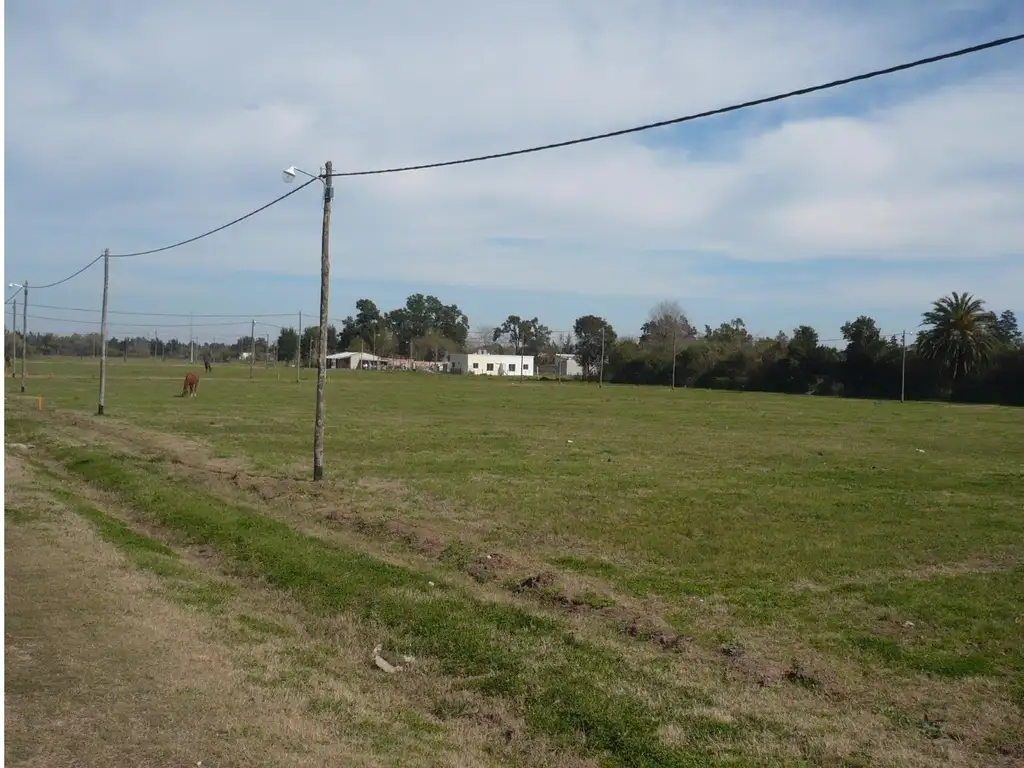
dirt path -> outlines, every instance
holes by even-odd
[[[278,596],[237,588],[228,611],[213,615],[169,598],[163,578],[139,568],[47,487],[52,482],[9,447],[5,457],[5,588],[5,764],[12,766],[197,766],[303,766],[400,764],[417,765],[485,765],[492,762],[479,752],[488,733],[457,735],[453,743],[442,729],[423,720],[395,687],[381,680],[355,647],[335,649],[335,663],[350,667],[348,675],[330,677],[307,674],[300,660],[314,648]],[[236,629],[250,631],[245,640],[225,630],[232,620]]]

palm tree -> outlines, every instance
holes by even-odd
[[[954,292],[933,302],[932,309],[924,313],[922,325],[928,327],[919,334],[917,341],[918,350],[924,358],[939,361],[949,370],[953,379],[966,375],[981,367],[987,362],[998,345],[998,338],[995,332],[995,314],[984,309],[984,301],[969,294]]]

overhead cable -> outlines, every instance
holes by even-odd
[[[957,50],[804,88],[688,115],[578,138],[520,149],[433,163],[368,170],[331,173],[332,177],[350,177],[380,175],[423,170],[467,164],[528,154],[592,142],[698,120],[827,90],[896,73],[1024,40],[1024,34],[1018,34]]]

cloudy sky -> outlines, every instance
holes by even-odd
[[[55,282],[110,247],[113,254],[158,247],[217,226],[284,193],[280,169],[293,163],[314,173],[329,158],[338,170],[361,170],[500,151],[664,119],[822,82],[1024,31],[1024,4],[1016,0],[729,0],[518,0],[514,2],[383,0],[343,3],[310,0],[144,3],[121,0],[7,0],[5,281]],[[475,327],[495,323],[509,314],[536,315],[554,329],[568,329],[579,314],[602,314],[622,333],[635,332],[653,303],[675,298],[699,325],[742,317],[753,331],[767,334],[808,322],[830,339],[845,320],[867,312],[888,332],[915,327],[928,301],[952,290],[977,292],[994,309],[1024,310],[1024,45],[1017,44],[821,94],[679,126],[527,156],[407,174],[338,180],[332,236],[331,317],[343,318],[363,295],[387,309],[418,290],[461,305]],[[263,315],[317,311],[319,295],[320,197],[314,184],[256,218],[195,244],[157,255],[112,261],[110,308],[117,313]],[[45,330],[90,329],[98,317],[103,272],[98,265],[59,287],[31,293],[30,326]],[[111,334],[187,325],[188,318],[117,314]],[[197,336],[228,338],[248,329],[240,319],[196,318]]]

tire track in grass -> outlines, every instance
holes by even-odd
[[[740,739],[742,728],[692,713],[694,706],[707,703],[702,695],[680,688],[666,690],[662,680],[654,680],[616,653],[573,638],[555,619],[533,615],[515,606],[484,602],[440,582],[432,588],[424,575],[376,559],[367,554],[339,549],[248,509],[212,498],[183,480],[162,474],[152,463],[117,458],[83,447],[58,447],[52,452],[68,469],[91,484],[116,494],[163,526],[212,547],[270,585],[288,592],[308,609],[319,614],[350,613],[385,626],[412,653],[435,658],[444,674],[463,681],[465,687],[520,703],[530,728],[591,755],[603,753],[617,764],[641,766],[702,766],[720,764],[708,752],[721,742]],[[688,734],[687,748],[669,746],[659,741],[658,730],[665,722],[673,722]],[[633,694],[612,689],[625,677]]]

